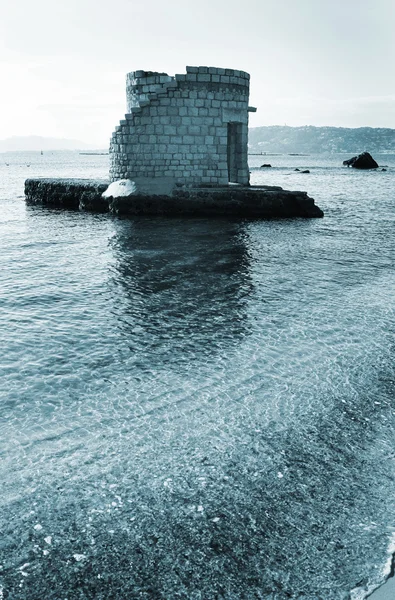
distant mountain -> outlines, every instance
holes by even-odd
[[[395,153],[395,129],[362,127],[358,128],[324,127],[305,126],[301,127],[278,126],[255,127],[249,130],[249,152],[254,153],[303,153],[308,154],[341,152],[355,154],[367,151],[371,153]]]
[[[96,146],[81,141],[57,138],[34,136],[14,136],[0,141],[0,152],[19,151],[61,150],[92,149],[96,148]]]

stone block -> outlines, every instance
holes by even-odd
[[[209,82],[211,81],[211,77],[209,74],[199,73],[197,76],[197,81],[200,82]]]
[[[192,125],[188,127],[188,134],[192,136],[199,135],[201,131],[200,126],[201,125]],[[192,142],[187,142],[190,143],[194,143]]]
[[[183,135],[182,142],[183,144],[187,144],[189,145],[194,143],[195,139],[193,135],[185,135],[184,137]]]
[[[186,66],[186,70],[187,74],[190,73],[198,73],[199,69],[198,67],[190,66]]]
[[[177,133],[177,127],[173,125],[165,125],[164,128],[164,134],[167,135],[176,135]]]

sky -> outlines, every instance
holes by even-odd
[[[258,107],[257,113],[250,113],[250,126],[273,125],[301,126],[305,125],[355,127],[395,127],[395,0],[210,0],[64,0],[0,0],[0,110],[0,139],[24,135],[37,135],[81,140],[102,147],[108,146],[111,133],[125,114],[125,74],[140,69],[166,72],[172,75],[185,72],[185,65],[201,65],[240,69],[251,73],[250,105]]]

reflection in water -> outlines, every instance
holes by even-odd
[[[115,309],[117,320],[124,336],[128,337],[131,350],[139,352],[139,364],[146,362],[151,367],[159,362],[176,364],[188,361],[193,357],[207,357],[226,349],[248,333],[246,305],[252,290],[251,278],[249,274],[249,259],[244,240],[243,225],[236,222],[205,220],[177,220],[143,219],[131,221],[116,221],[116,235],[111,241],[116,260],[113,283],[118,289],[114,291],[119,299]]]

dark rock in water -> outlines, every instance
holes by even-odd
[[[296,171],[300,171],[300,169],[298,168],[293,169]]]
[[[270,168],[273,166],[270,164],[265,164],[261,165],[261,168]]]
[[[363,152],[362,154],[353,157],[347,160],[343,161],[343,165],[350,167],[350,166],[357,169],[374,169],[379,167],[378,164],[368,152]]]
[[[388,170],[385,168],[383,168],[380,170],[385,172]]]
[[[299,171],[302,173],[310,173],[310,170],[306,169],[307,170]]]

